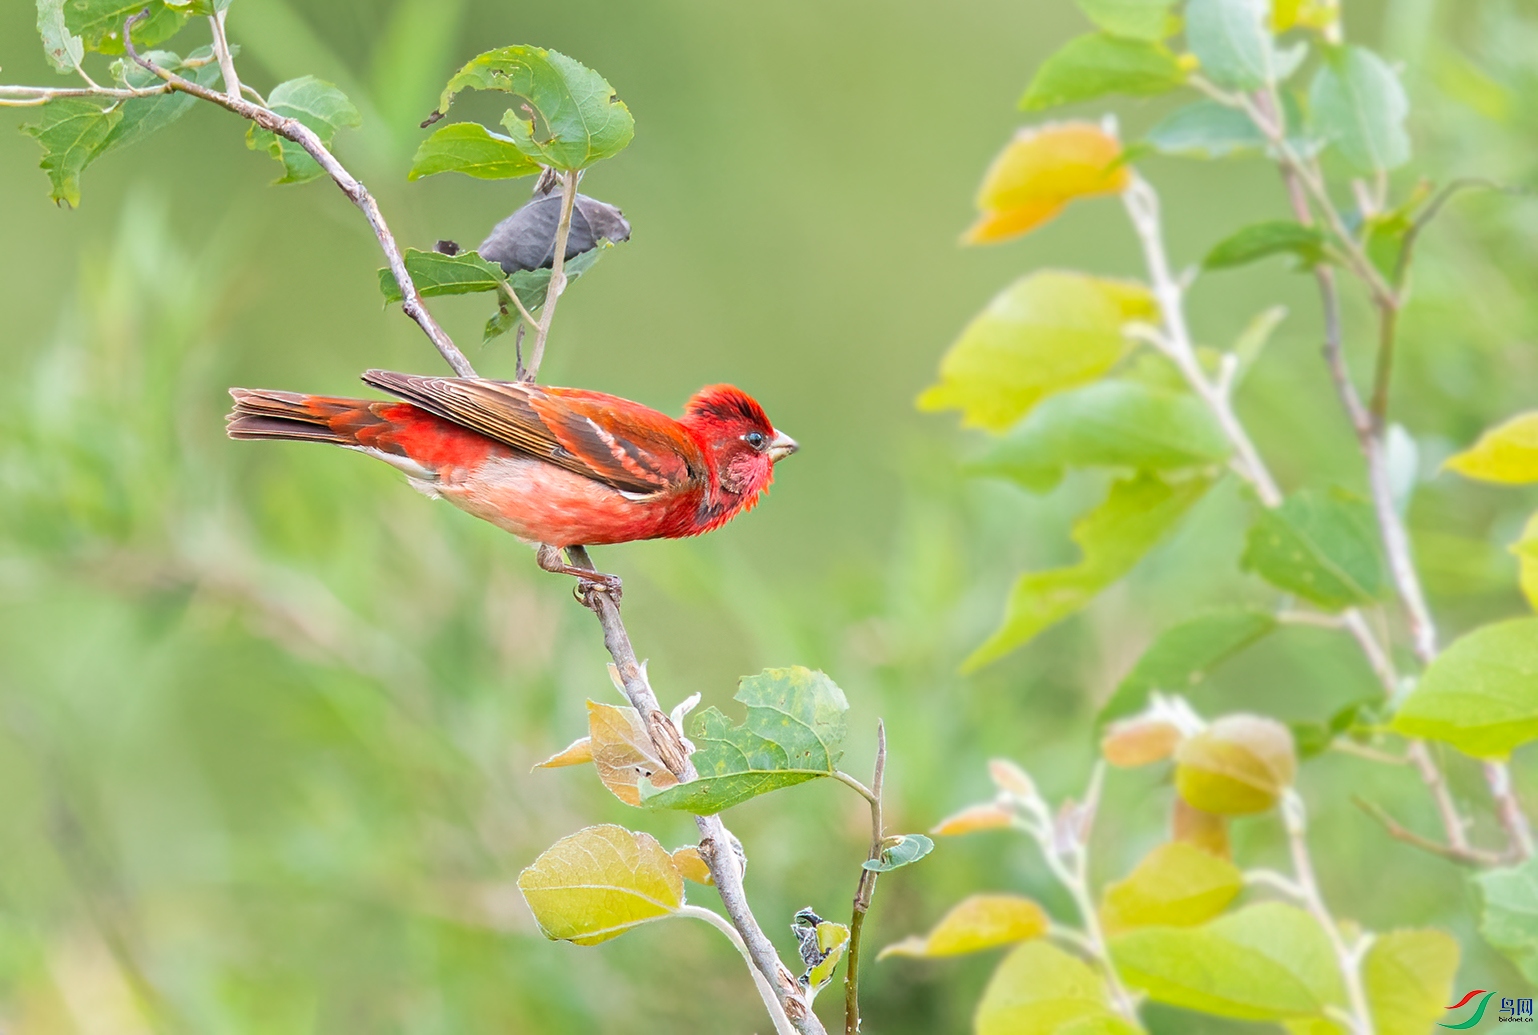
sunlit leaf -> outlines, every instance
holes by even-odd
[[[1022,278],[992,300],[987,309],[969,324],[941,361],[940,382],[924,392],[917,402],[923,410],[961,409],[965,425],[1003,431],[1049,395],[1093,381],[1109,371],[1133,346],[1122,330],[1130,322],[1155,320],[1156,304],[1144,285],[1057,271],[1041,271]]]
[[[1020,102],[1022,110],[1035,111],[1110,95],[1152,96],[1175,89],[1184,81],[1185,73],[1173,54],[1160,43],[1096,33],[1074,38],[1046,59],[1036,72]]]
[[[848,705],[842,690],[820,671],[795,667],[764,670],[758,675],[743,678],[734,699],[748,706],[745,723],[734,727],[725,715],[711,707],[692,720],[689,735],[698,748],[691,758],[699,774],[698,779],[659,791],[643,781],[640,798],[647,807],[677,809],[702,815],[715,813],[761,794],[831,775],[842,753]]]
[[[684,845],[670,854],[674,864],[685,879],[705,886],[714,886],[714,879],[697,845]]]
[[[1173,626],[1161,633],[1149,646],[1100,711],[1098,721],[1103,724],[1139,713],[1147,706],[1150,693],[1155,690],[1171,693],[1185,693],[1205,679],[1213,668],[1274,630],[1277,622],[1270,613],[1245,609],[1235,609],[1204,614]]]
[[[1361,172],[1392,170],[1410,160],[1410,139],[1404,124],[1409,112],[1409,103],[1397,74],[1372,51],[1354,44],[1325,50],[1325,60],[1317,72],[1310,89],[1310,112],[1315,131],[1335,145],[1348,163]]]
[[[1049,918],[1039,905],[1030,899],[1010,894],[976,894],[968,897],[952,908],[926,935],[909,937],[882,949],[877,959],[890,956],[937,957],[967,954],[1044,936],[1050,925]]]
[[[1446,932],[1429,929],[1393,931],[1381,934],[1375,939],[1362,964],[1362,975],[1375,1035],[1421,1035],[1432,1030],[1434,1024],[1447,1017],[1447,1007],[1458,968],[1460,953],[1458,942]]]
[[[939,836],[957,836],[986,830],[1007,829],[1013,825],[1014,818],[1011,812],[993,803],[987,803],[967,807],[943,819],[929,832]]]
[[[850,941],[850,930],[845,924],[829,921],[822,921],[815,927],[816,943],[821,959],[809,965],[799,982],[813,996],[829,983],[837,966],[842,960]]]
[[[1238,267],[1278,254],[1288,254],[1298,257],[1298,269],[1308,269],[1324,261],[1326,238],[1320,230],[1287,219],[1253,224],[1241,229],[1214,246],[1202,262],[1206,269],[1215,270]]]
[[[143,11],[148,11],[148,17],[136,23],[132,31],[133,41],[137,47],[148,48],[169,38],[181,29],[188,17],[187,13],[155,0],[67,0],[64,9],[67,29],[82,39],[84,49],[107,54],[120,54],[124,52],[122,30],[128,18]]]
[[[1188,927],[1205,922],[1221,914],[1238,895],[1244,884],[1243,875],[1232,863],[1189,844],[1174,842],[1158,846],[1140,862],[1127,877],[1106,887],[1100,909],[1101,920],[1107,934],[1112,935],[1139,927],[1158,926]]]
[[[1538,482],[1538,410],[1517,416],[1485,432],[1473,447],[1450,458],[1444,466],[1471,479],[1508,484],[1522,484]]]
[[[505,179],[521,177],[538,173],[541,167],[521,151],[510,138],[490,132],[478,122],[463,122],[444,125],[420,144],[408,173],[409,181],[445,172],[457,172],[481,179]]]
[[[1131,381],[1107,380],[1048,397],[971,466],[972,471],[1009,477],[1035,492],[1046,491],[1058,484],[1067,468],[1114,467],[1145,471],[1168,471],[1222,463],[1230,453],[1229,443],[1206,406],[1188,393],[1166,390]]]
[[[535,765],[534,769],[559,768],[593,763],[593,751],[590,737],[583,737],[574,741],[566,748]]]
[[[1219,86],[1233,90],[1254,90],[1276,80],[1276,58],[1272,37],[1267,25],[1270,8],[1269,0],[1190,0],[1186,9],[1186,36],[1189,47],[1199,61],[1202,74]]]
[[[934,849],[934,843],[929,837],[919,834],[892,835],[884,840],[879,858],[872,860],[868,859],[861,865],[864,869],[874,872],[888,872],[916,862],[928,855]]]
[[[1483,626],[1457,640],[1429,666],[1410,695],[1401,704],[1393,720],[1393,729],[1407,736],[1441,741],[1477,758],[1505,758],[1515,748],[1538,739],[1538,618],[1529,617]]]
[[[84,54],[84,45],[81,37],[70,32],[67,26],[64,11],[65,0],[37,0],[37,28],[49,63],[60,73],[74,72],[79,66]]]
[[[581,945],[593,945],[617,937],[635,926],[670,915],[684,904],[683,879],[668,853],[650,834],[634,833],[614,824],[589,827],[558,841],[520,874],[517,883],[542,932],[551,940],[568,940]]]
[[[1156,1001],[1211,1014],[1244,1020],[1267,1021],[1322,1016],[1326,1008],[1345,1004],[1336,958],[1326,934],[1315,919],[1299,908],[1275,902],[1253,905],[1195,928],[1143,927],[1112,938],[1111,953],[1124,980]]]
[[[975,201],[982,215],[963,238],[969,243],[992,243],[1018,236],[1055,217],[1072,199],[1122,191],[1130,181],[1129,169],[1117,162],[1122,152],[1121,143],[1096,123],[1066,122],[1021,130],[992,162]]]
[[[996,969],[977,1008],[974,1030],[977,1035],[1137,1035],[1139,1029],[1112,1012],[1103,980],[1088,964],[1044,941],[1032,939],[1014,949]]]
[[[663,789],[676,785],[678,781],[656,754],[648,729],[634,707],[602,704],[589,701],[587,707],[592,758],[601,782],[620,800],[631,805],[641,805],[639,782],[645,777],[652,788]]]
[[[406,267],[418,291],[423,297],[496,291],[507,279],[499,267],[486,261],[473,251],[460,253],[451,256],[437,252],[406,248],[403,255]],[[400,302],[402,298],[401,290],[390,268],[378,270],[380,289],[387,303]]]
[[[1164,538],[1191,507],[1202,498],[1212,481],[1196,476],[1174,484],[1152,475],[1145,474],[1114,484],[1106,501],[1074,524],[1073,537],[1083,553],[1080,563],[1069,567],[1025,574],[1017,581],[1006,604],[1005,614],[999,629],[964,662],[962,671],[973,671],[1008,654],[1033,639],[1039,632],[1087,606],[1101,591],[1127,574],[1151,548]]]
[[[1101,741],[1101,755],[1110,765],[1126,768],[1134,768],[1166,760],[1171,757],[1185,735],[1181,729],[1173,723],[1153,718],[1136,718],[1113,723]]]
[[[104,110],[101,100],[88,98],[64,98],[52,102],[41,108],[38,122],[22,125],[22,132],[34,137],[43,148],[45,154],[39,166],[47,173],[52,186],[51,199],[74,208],[80,201],[79,176],[124,115],[121,107]]]
[[[268,107],[277,114],[297,120],[315,133],[329,150],[341,128],[357,128],[362,121],[359,111],[336,86],[312,75],[279,83],[268,95]],[[265,150],[284,166],[284,174],[276,183],[303,183],[326,175],[319,164],[299,145],[253,124],[247,132],[247,145],[253,150]]]
[[[1224,815],[1245,815],[1269,810],[1294,780],[1297,762],[1296,751],[1289,728],[1274,719],[1251,715],[1229,715],[1215,721],[1206,730],[1183,741],[1176,752],[1175,785],[1182,798],[1199,810]]]
[[[1487,870],[1473,878],[1480,893],[1480,932],[1484,939],[1510,959],[1530,982],[1538,983],[1538,856],[1512,868]]]
[[[561,53],[532,46],[509,46],[478,55],[451,78],[443,91],[437,113],[447,113],[457,94],[464,89],[493,90],[512,94],[514,102],[502,121],[516,147],[535,162],[560,170],[582,169],[623,149],[634,136],[634,122],[628,109],[605,79],[595,72]]]
[[[1517,557],[1519,562],[1519,585],[1533,610],[1538,610],[1538,512],[1527,521],[1521,539],[1510,548]]]
[[[1241,564],[1279,588],[1297,594],[1325,608],[1337,610],[1374,601],[1383,588],[1384,576],[1376,519],[1369,504],[1341,490],[1322,491],[1304,490],[1289,496],[1280,507],[1261,511],[1249,533]]]
[[[1174,0],[1077,0],[1078,5],[1099,28],[1116,36],[1157,42],[1172,34],[1178,26],[1178,19],[1169,11]]]
[[[1273,0],[1272,11],[1272,29],[1279,34],[1293,28],[1323,30],[1339,21],[1340,7],[1338,0]]]

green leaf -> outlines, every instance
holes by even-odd
[[[967,954],[1044,936],[1050,928],[1050,919],[1037,903],[1021,896],[1006,894],[979,894],[970,896],[951,909],[927,935],[909,937],[882,949],[877,959],[892,955],[918,957],[941,957]]]
[[[538,173],[541,166],[520,151],[511,138],[490,132],[478,122],[446,124],[421,143],[414,158],[407,180],[414,180],[444,172],[459,172],[480,179],[511,179]]]
[[[1189,0],[1186,11],[1186,36],[1189,47],[1200,63],[1200,72],[1218,86],[1233,90],[1254,90],[1276,80],[1276,64],[1272,37],[1267,25],[1270,5],[1268,0]]]
[[[1538,856],[1514,868],[1487,870],[1474,877],[1481,899],[1480,932],[1486,941],[1510,959],[1530,982],[1538,983]]]
[[[315,133],[329,150],[338,131],[343,128],[355,128],[361,124],[361,117],[357,109],[336,86],[311,75],[278,84],[268,96],[268,107],[277,114],[296,119]],[[283,165],[285,173],[276,183],[303,183],[326,175],[318,163],[297,144],[253,125],[247,134],[247,145],[253,150],[265,150]]]
[[[1442,741],[1475,758],[1506,758],[1514,748],[1538,739],[1538,618],[1529,617],[1483,626],[1457,640],[1431,664],[1393,718],[1393,729],[1402,735]]]
[[[1411,147],[1405,124],[1410,106],[1397,74],[1371,50],[1353,45],[1325,50],[1325,61],[1317,71],[1310,90],[1310,108],[1315,131],[1336,145],[1347,162],[1360,172],[1372,172],[1395,169],[1409,160]]]
[[[84,46],[82,38],[71,33],[67,26],[63,8],[65,0],[37,0],[37,28],[49,63],[59,72],[68,73],[77,70],[84,55]]]
[[[541,165],[564,170],[582,169],[625,148],[635,134],[632,116],[608,82],[592,70],[558,52],[530,46],[512,46],[483,53],[465,65],[445,86],[436,115],[447,112],[457,94],[467,88],[512,93],[515,103],[502,120],[517,148]]]
[[[1022,110],[1035,111],[1110,95],[1153,96],[1174,89],[1183,83],[1185,76],[1173,54],[1160,43],[1118,37],[1102,33],[1076,37],[1046,59],[1037,71],[1020,102]]]
[[[549,267],[531,270],[518,270],[505,279],[531,313],[537,313],[546,299],[551,273]],[[596,246],[567,260],[563,268],[568,280],[567,290],[573,282],[592,267],[614,243],[601,238]],[[514,331],[521,320],[521,314],[504,300],[497,313],[488,320],[483,333],[483,344],[488,344],[497,337]],[[393,291],[398,301],[399,291],[388,271],[380,269],[382,289]],[[497,264],[487,264],[499,269]]]
[[[969,324],[941,361],[940,382],[926,390],[917,401],[922,410],[960,409],[964,425],[1003,431],[1049,395],[1099,379],[1134,347],[1122,330],[1128,322],[1156,320],[1157,307],[1147,288],[1140,284],[1060,271],[1041,271],[1023,277],[993,299],[986,310]]]
[[[1139,713],[1146,707],[1152,691],[1184,694],[1203,681],[1216,666],[1270,633],[1278,626],[1276,620],[1269,612],[1235,609],[1215,612],[1190,619],[1165,630],[1150,644],[1101,710],[1097,720],[1100,727],[1122,718]]]
[[[1377,936],[1362,964],[1364,989],[1367,997],[1375,1035],[1423,1035],[1448,1014],[1446,1008],[1458,968],[1460,953],[1458,942],[1446,932],[1429,929],[1391,931]]]
[[[406,267],[419,293],[424,297],[496,291],[507,279],[499,266],[488,262],[472,251],[449,256],[438,252],[407,248],[403,256]],[[403,301],[401,289],[390,268],[378,270],[380,288],[387,304]],[[548,270],[544,281],[548,284]]]
[[[929,837],[919,834],[894,835],[884,839],[879,859],[873,860],[868,859],[861,865],[864,869],[874,872],[888,872],[916,862],[929,854],[934,849],[934,843]]]
[[[683,879],[668,852],[648,833],[634,833],[616,825],[600,825],[584,829],[557,842],[519,875],[517,883],[543,934],[553,940],[568,940],[580,945],[595,945],[619,936],[635,926],[673,914],[684,904]]]
[[[132,99],[122,104],[123,118],[118,122],[92,155],[93,161],[110,151],[133,143],[175,122],[198,102],[191,94],[174,92],[158,96]],[[220,77],[219,66],[212,61],[190,68],[174,53],[154,51],[145,56],[162,67],[168,68],[205,87],[212,86]],[[142,89],[159,82],[158,77],[138,66],[130,64],[124,69],[124,80],[129,86]]]
[[[1227,440],[1206,407],[1190,394],[1155,388],[1138,382],[1107,380],[1047,398],[971,467],[978,472],[1012,478],[1033,491],[1048,491],[1060,481],[1066,468],[1119,467],[1148,471],[1167,471],[1221,463],[1230,455]]]
[[[1262,512],[1249,532],[1241,564],[1279,588],[1293,592],[1327,609],[1338,610],[1372,602],[1380,593],[1384,578],[1375,517],[1369,504],[1337,488],[1328,492],[1303,490],[1288,498],[1280,507]]]
[[[1327,934],[1308,913],[1287,904],[1268,902],[1252,905],[1197,928],[1150,927],[1133,930],[1111,939],[1111,954],[1125,982],[1159,1002],[1229,1018],[1258,1021],[1277,1021],[1321,1016],[1327,1007],[1343,1005],[1344,995],[1335,958]]]
[[[69,0],[65,5],[65,20],[68,30],[81,38],[85,50],[109,54],[123,54],[122,30],[129,17],[147,9],[150,16],[135,24],[132,33],[136,47],[147,48],[168,39],[182,28],[188,17],[186,12],[166,5],[158,0]]]
[[[1178,26],[1178,19],[1169,11],[1174,0],[1077,0],[1078,5],[1099,28],[1112,35],[1134,39],[1157,42],[1171,35]]]
[[[1468,478],[1502,484],[1526,484],[1538,481],[1538,410],[1518,415],[1484,433],[1475,445],[1447,460],[1446,467]]]
[[[1002,962],[992,976],[976,1011],[974,1035],[1138,1035],[1139,1029],[1112,1013],[1103,979],[1083,961],[1044,941],[1036,940],[1019,945]]]
[[[745,723],[733,727],[727,717],[712,707],[695,718],[688,735],[698,747],[691,758],[699,774],[696,780],[657,792],[644,779],[640,784],[642,804],[654,808],[676,809],[702,815],[713,814],[762,794],[833,774],[842,751],[848,705],[842,690],[821,672],[795,667],[765,670],[757,675],[743,678],[734,699],[748,706]]]
[[[1325,236],[1318,228],[1304,226],[1294,221],[1282,220],[1262,222],[1243,228],[1214,246],[1202,263],[1207,270],[1232,268],[1248,264],[1273,255],[1292,254],[1299,259],[1298,269],[1307,270],[1325,261]]]
[[[1264,136],[1245,112],[1204,98],[1176,110],[1152,128],[1145,137],[1145,141],[1163,154],[1218,158],[1242,151],[1263,149],[1267,143]]]
[[[1296,777],[1297,755],[1290,729],[1271,718],[1235,713],[1218,719],[1205,730],[1180,742],[1175,752],[1175,786],[1182,799],[1198,810],[1222,816],[1248,815],[1270,810]]]
[[[1212,484],[1210,479],[1195,477],[1171,484],[1149,473],[1115,483],[1104,503],[1074,524],[1073,537],[1084,555],[1076,566],[1024,574],[1013,587],[1000,628],[963,663],[962,671],[974,671],[1023,646],[1043,630],[1087,606],[1097,594],[1131,570],[1144,555],[1166,535]]]
[[[1159,846],[1143,859],[1127,877],[1106,887],[1100,909],[1102,923],[1108,935],[1146,926],[1188,927],[1203,923],[1221,914],[1244,888],[1243,874],[1230,862],[1189,844],[1172,841]]]
[[[101,100],[89,98],[65,98],[48,103],[41,110],[39,123],[23,124],[20,131],[35,138],[43,148],[45,154],[39,166],[48,174],[52,186],[51,199],[74,208],[80,201],[79,177],[113,129],[124,117],[123,110],[117,106],[104,111]]]

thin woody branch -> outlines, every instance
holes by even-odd
[[[871,903],[878,874],[862,867],[853,901],[845,976],[845,1035],[858,1035],[860,1025],[859,1002],[859,972],[863,924]],[[872,783],[868,800],[870,804],[872,834],[867,860],[880,860],[884,838],[883,791],[887,749],[884,723],[878,720],[877,733],[877,746]]]
[[[555,236],[551,272],[541,318],[534,326],[535,330],[528,366],[522,376],[524,380],[534,382],[542,361],[547,340],[559,299],[568,283],[564,266],[579,178],[577,170],[566,171],[561,179],[562,187],[561,210]]]

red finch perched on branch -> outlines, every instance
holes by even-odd
[[[618,590],[619,579],[562,562],[561,548],[691,536],[713,530],[753,506],[772,481],[774,463],[797,450],[796,442],[774,428],[757,402],[732,385],[707,386],[690,399],[680,421],[632,401],[599,392],[515,382],[418,376],[370,369],[362,380],[407,401],[375,401],[236,388],[227,430],[230,438],[311,441],[338,444],[376,457],[404,472],[414,487],[537,545],[540,566]]]

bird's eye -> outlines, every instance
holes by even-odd
[[[762,450],[767,442],[767,437],[763,434],[757,431],[753,431],[743,436],[743,440],[754,450]]]

